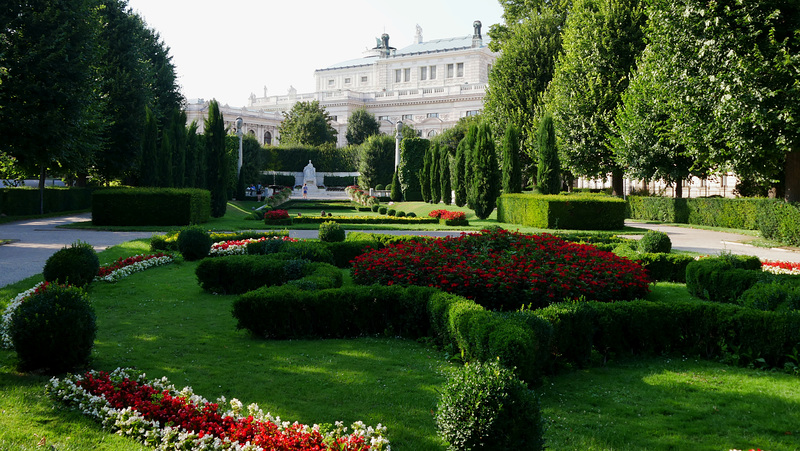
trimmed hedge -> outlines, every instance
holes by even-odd
[[[583,195],[545,195],[523,194],[503,194],[498,201],[498,222],[519,224],[533,227],[549,229],[613,230],[623,228],[624,224],[626,205],[624,200],[612,197]]]
[[[205,223],[209,220],[211,211],[211,200],[210,191],[197,189],[147,188],[115,188],[95,191],[92,197],[92,220],[95,225],[139,226],[146,225],[185,225]]]
[[[338,176],[324,175],[323,180],[324,186],[329,187],[345,187],[349,186],[354,185],[354,176]]]
[[[92,188],[76,188],[46,187],[44,193],[44,213],[90,209],[92,205]],[[21,188],[0,188],[0,214],[11,216],[34,215],[40,214],[40,193],[38,188],[19,187]]]
[[[321,216],[305,216],[293,217],[292,220],[293,224],[318,224],[328,221],[333,221],[342,224],[435,224],[439,222],[438,219],[433,218],[413,217],[379,216]],[[371,207],[361,207],[369,211]]]
[[[348,268],[352,266],[352,260],[358,256],[384,247],[379,241],[363,240],[356,241],[352,240],[348,240],[344,242],[332,242],[324,243],[328,249],[333,255],[335,260],[334,265],[340,268]]]
[[[647,220],[674,223],[687,223],[689,214],[685,198],[680,198],[637,196],[628,196],[626,200],[627,204],[626,213],[629,218],[634,219]]]
[[[704,258],[688,264],[686,270],[686,285],[689,293],[696,297],[714,302],[734,302],[745,291],[757,282],[778,277],[793,277],[791,276],[778,276],[761,271],[761,262],[757,257],[729,255],[715,258]]]
[[[411,235],[398,235],[362,232],[352,231],[347,234],[346,238],[346,242],[353,241],[377,241],[383,247],[393,244],[404,243],[415,243],[434,238],[425,236]]]

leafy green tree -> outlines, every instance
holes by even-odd
[[[169,52],[169,48],[161,39],[159,34],[151,29],[146,29],[141,36],[141,44],[143,49],[145,63],[148,68],[148,83],[150,87],[150,97],[149,104],[158,121],[160,130],[166,127],[172,113],[176,109],[181,109],[185,100],[178,84],[176,70]]]
[[[551,114],[545,114],[540,123],[538,132],[539,158],[537,181],[537,187],[540,193],[545,194],[557,194],[560,190],[561,183],[560,176],[560,165],[556,143],[556,136],[553,122],[553,118]]]
[[[350,115],[348,119],[348,123],[346,131],[346,138],[348,143],[352,145],[361,145],[368,137],[380,134],[380,126],[374,115],[370,113],[364,108],[359,108]]]
[[[439,175],[441,199],[445,205],[450,205],[452,201],[451,172],[451,159],[450,154],[446,147],[440,147]]]
[[[502,168],[502,189],[504,193],[520,193],[522,189],[521,171],[519,158],[520,153],[519,133],[513,123],[509,123],[503,136],[502,149],[503,153]]]
[[[431,189],[431,178],[430,178],[432,163],[431,149],[429,146],[425,151],[422,169],[419,176],[421,187],[422,200],[427,203],[431,201],[432,196]]]
[[[361,173],[359,185],[364,189],[368,189],[374,187],[378,184],[386,185],[390,182],[394,169],[395,142],[394,138],[384,135],[373,135],[368,137],[364,143],[359,147],[359,172]]]
[[[554,112],[566,165],[572,173],[590,178],[601,178],[610,173],[612,177],[612,186],[614,195],[623,195],[623,168],[618,165],[611,148],[609,138],[613,133],[613,120],[622,95],[628,85],[628,77],[637,57],[644,48],[644,40],[641,28],[645,23],[646,17],[641,0],[574,0],[563,31],[563,54],[558,59],[554,75],[546,96],[549,111]]]
[[[34,0],[26,2],[5,2],[0,11],[0,65],[4,73],[0,93],[0,149],[15,158],[22,169],[39,175],[40,211],[44,209],[44,187],[47,171],[62,168],[69,170],[85,171],[99,147],[103,126],[100,116],[104,106],[104,99],[96,94],[101,88],[98,68],[102,54],[98,38],[98,17],[92,0]]]
[[[139,183],[143,186],[153,187],[158,185],[158,178],[157,159],[159,154],[158,149],[158,126],[157,121],[151,109],[146,106],[145,113],[145,125],[141,143],[141,155]]]
[[[331,118],[317,100],[308,102],[298,102],[294,104],[289,112],[284,112],[284,119],[279,128],[282,145],[295,144],[314,146],[321,146],[326,144],[331,146],[335,145],[337,133],[330,124]]]
[[[429,149],[430,155],[430,169],[429,178],[431,197],[431,202],[435,204],[439,203],[441,199],[440,172],[440,151],[438,142],[433,141]]]
[[[423,200],[421,191],[422,187],[419,176],[423,169],[424,157],[430,142],[427,139],[414,137],[415,138],[404,138],[401,143],[401,158],[399,168],[399,179],[401,186],[403,198],[408,202],[419,201]]]
[[[219,103],[213,99],[209,104],[208,116],[204,125],[206,146],[208,159],[207,164],[207,182],[211,195],[211,213],[213,217],[224,217],[227,205],[227,192],[229,181],[229,167],[228,154],[226,150],[226,132],[223,117],[219,109]]]
[[[475,136],[474,149],[471,162],[473,168],[474,180],[470,187],[470,196],[473,200],[473,208],[477,217],[482,220],[488,218],[495,208],[497,199],[500,194],[500,177],[498,163],[493,139],[489,123],[484,122],[479,125]]]
[[[469,187],[471,179],[471,166],[469,162],[472,151],[477,130],[477,124],[470,124],[467,132],[463,139],[459,142],[454,163],[455,176],[454,177],[455,205],[462,207],[467,204],[468,200]]]
[[[242,141],[243,155],[243,164],[241,172],[243,181],[245,185],[252,183],[256,183],[261,177],[261,171],[265,170],[266,164],[265,155],[260,144],[255,136],[250,134],[245,134]]]
[[[513,123],[520,133],[524,153],[520,156],[525,178],[533,175],[533,165],[536,160],[535,143],[537,117],[541,108],[541,97],[553,75],[556,56],[561,49],[561,29],[563,22],[563,16],[552,8],[542,7],[536,14],[526,15],[523,20],[506,25],[508,33],[500,48],[501,54],[495,62],[489,75],[489,85],[485,100],[484,114],[494,129],[505,130],[506,124]]]
[[[402,192],[400,186],[399,174],[399,170],[395,170],[393,176],[391,190],[390,195],[391,201],[398,202],[402,201]]]

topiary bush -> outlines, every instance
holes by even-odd
[[[736,303],[742,306],[767,311],[781,311],[800,310],[800,287],[775,281],[771,283],[757,283],[748,289],[737,299]]]
[[[87,364],[91,353],[97,329],[95,313],[85,292],[76,287],[51,284],[23,302],[16,310],[10,323],[9,332],[13,346],[19,357],[19,368],[23,371],[43,369],[50,373],[61,373]]]
[[[372,212],[378,212],[380,205],[378,204],[373,204],[370,208]]]
[[[514,449],[523,450],[544,450],[543,424],[537,398],[533,392],[508,369],[504,368],[496,360],[485,363],[477,362],[469,363],[455,373],[446,383],[437,409],[436,420],[440,437],[450,444],[448,450],[464,450],[481,449],[504,450]]]
[[[396,217],[405,217],[406,215],[407,214],[403,211],[397,211],[395,214]]]
[[[670,253],[672,245],[670,238],[666,233],[649,229],[642,237],[638,244],[638,251],[644,253]]]
[[[388,211],[387,207],[381,206],[378,210],[379,214],[384,215],[386,215]]]
[[[377,184],[374,189],[380,191],[384,190],[384,185],[380,184]]]
[[[98,257],[92,246],[84,242],[78,241],[67,247],[65,247],[55,253],[47,260],[43,269],[43,276],[46,282],[58,282],[72,285],[80,287],[90,284],[97,275],[100,267]]]
[[[212,245],[212,239],[205,231],[198,227],[190,227],[182,230],[178,237],[178,249],[186,261],[193,261],[203,259],[208,255]]]
[[[333,221],[328,221],[320,224],[319,229],[319,239],[324,242],[343,242],[345,239],[346,233],[344,229],[337,222]]]
[[[418,216],[413,212],[409,212],[408,214],[407,212],[407,217],[409,217],[414,218]]]
[[[396,216],[396,210],[394,209],[388,209],[386,214],[389,216]]]

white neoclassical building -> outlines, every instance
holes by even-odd
[[[315,71],[316,89],[314,93],[299,93],[292,87],[284,96],[267,96],[265,87],[263,98],[251,93],[247,107],[238,108],[220,107],[227,125],[232,125],[237,117],[243,117],[245,132],[254,134],[261,144],[279,144],[278,127],[283,118],[282,112],[287,111],[298,101],[319,101],[333,119],[332,126],[338,131],[338,146],[347,145],[345,136],[349,115],[359,108],[365,108],[379,120],[382,133],[392,134],[397,120],[410,125],[423,137],[430,138],[453,126],[462,117],[478,114],[482,109],[490,69],[498,55],[490,50],[482,34],[480,21],[474,21],[471,35],[424,41],[421,27],[417,26],[413,42],[408,46],[398,49],[390,46],[388,34],[383,34],[374,47],[359,58],[341,62]],[[189,101],[186,109],[189,122],[196,119],[201,126],[207,114],[208,103],[202,100]]]

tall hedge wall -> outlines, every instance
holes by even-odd
[[[206,223],[210,217],[210,205],[211,201],[210,192],[206,190],[195,189],[147,188],[120,188],[96,191],[92,197],[92,218],[94,225],[118,225],[122,226],[139,225],[184,225]]]
[[[46,187],[44,194],[44,213],[53,213],[67,211],[90,209],[92,201],[92,189],[86,188],[76,188]],[[38,188],[26,187],[19,188],[6,188],[0,189],[0,213],[10,216],[35,215],[40,213],[40,194]]]
[[[626,206],[625,201],[618,198],[592,195],[545,195],[523,194],[503,194],[498,201],[498,221],[540,228],[558,229],[605,230],[621,229],[624,225]]]
[[[301,172],[310,159],[316,170],[320,172],[353,172],[358,170],[355,165],[357,148],[353,147],[335,148],[320,148],[308,146],[287,145],[276,147],[265,147],[263,159],[266,163],[266,170]]]

